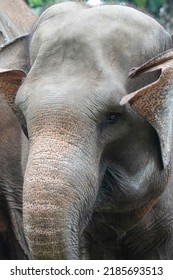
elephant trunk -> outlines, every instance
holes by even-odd
[[[79,239],[88,217],[89,209],[94,202],[96,195],[97,175],[93,167],[94,162],[88,158],[84,163],[85,156],[82,149],[68,142],[61,141],[61,137],[56,138],[44,137],[39,136],[31,143],[29,157],[26,170],[24,184],[24,225],[25,231],[32,254],[35,259],[79,259]]]

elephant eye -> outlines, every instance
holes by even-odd
[[[118,113],[111,112],[107,115],[106,120],[111,123],[116,121],[120,115],[119,113]]]

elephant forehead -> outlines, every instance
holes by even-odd
[[[92,52],[97,53],[94,50],[103,48],[104,52],[104,56],[109,55],[109,60],[122,60],[123,54],[127,59],[127,55],[133,51],[134,55],[137,55],[135,48],[140,48],[143,53],[143,49],[151,47],[153,43],[153,30],[155,31],[155,38],[162,29],[158,23],[149,17],[129,7],[113,6],[109,6],[97,8],[91,8],[89,9],[84,6],[84,8],[76,9],[72,9],[61,12],[61,8],[59,6],[59,11],[53,7],[43,14],[36,27],[34,30],[31,42],[31,65],[37,56],[43,43],[46,47],[45,52],[50,55],[56,53],[60,54],[60,50],[68,49],[69,53],[69,45],[74,50],[77,45],[77,53],[79,53],[79,45],[80,47],[80,52],[84,53],[83,49],[89,48],[89,53],[92,57]],[[116,56],[116,50],[118,49],[119,57]],[[151,24],[152,26],[152,33],[151,30]],[[44,52],[42,48],[41,52]]]
[[[105,73],[105,78],[96,81],[86,76],[80,74],[73,77],[67,77],[58,73],[57,77],[53,74],[45,76],[37,74],[35,71],[31,71],[18,92],[16,100],[18,105],[25,115],[26,106],[28,112],[33,113],[34,109],[37,113],[38,109],[50,108],[51,112],[54,109],[58,114],[64,110],[68,116],[70,112],[74,111],[80,120],[85,115],[86,115],[97,120],[97,116],[112,111],[123,108],[119,104],[119,102],[123,96],[127,94],[125,87],[118,81],[119,77],[110,72],[109,78]],[[33,77],[37,77],[36,81]]]
[[[157,29],[161,27],[157,22],[150,17],[145,14],[140,12],[135,9],[128,7],[116,5],[112,6],[104,6],[89,8],[87,6],[74,3],[72,4],[68,3],[65,10],[63,5],[56,5],[53,6],[44,12],[40,18],[33,31],[41,36],[42,41],[43,40],[50,36],[52,40],[52,34],[55,34],[58,30],[60,33],[64,33],[64,37],[71,35],[71,33],[78,33],[86,35],[84,36],[91,34],[103,36],[104,34],[108,34],[118,26],[122,29],[127,28],[128,31],[128,25],[135,29],[130,31],[132,36],[136,30],[145,31],[150,31],[152,23],[152,29],[156,28]],[[71,9],[71,6],[74,4],[75,8]],[[62,6],[63,6],[63,11],[61,10]],[[64,32],[68,30],[68,33]],[[142,36],[146,36],[143,33]],[[48,28],[51,26],[53,28]],[[59,35],[58,33],[55,35]]]

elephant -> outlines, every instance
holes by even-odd
[[[24,234],[22,212],[22,199],[23,175],[26,164],[27,157],[28,141],[21,129],[19,122],[15,115],[16,111],[14,101],[16,91],[21,83],[20,81],[13,79],[12,83],[7,81],[1,72],[0,85],[0,259],[29,259],[31,256],[27,242]],[[30,30],[31,26],[37,17],[32,13],[23,0],[14,1],[8,0],[0,0],[0,48],[9,43]]]
[[[165,109],[163,114],[147,116],[138,104],[138,98],[135,93],[157,82],[160,76],[161,70],[150,71],[133,79],[127,78],[131,68],[138,67],[162,52],[172,48],[172,38],[159,23],[149,16],[131,7],[116,5],[105,5],[92,8],[76,2],[66,2],[51,6],[39,17],[30,34],[19,38],[3,47],[0,53],[0,65],[2,73],[10,84],[10,76],[14,76],[16,80],[21,81],[15,99],[17,114],[23,129],[29,140],[29,154],[24,176],[23,193],[23,214],[24,230],[33,259],[113,259],[173,259],[171,249],[172,243],[172,212],[167,212],[172,196],[171,180],[170,141],[163,141],[168,138],[172,140],[170,124],[163,130],[156,129],[158,123],[163,124],[170,111]],[[142,99],[146,108],[148,101],[143,94]],[[163,233],[165,241],[162,245]],[[159,100],[155,99],[157,105]]]
[[[22,216],[22,193],[23,179],[21,163],[21,129],[19,123],[11,109],[1,95],[0,97],[0,128],[1,132],[0,139],[0,203],[0,259],[26,259],[31,258],[27,242],[24,234]]]
[[[15,38],[19,36],[28,32],[34,21],[36,21],[37,17],[28,7],[24,1],[25,0],[15,0],[17,1],[9,0],[1,0],[0,3],[0,45],[2,45],[11,41]]]

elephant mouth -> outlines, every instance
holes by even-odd
[[[96,209],[92,215],[92,219],[93,221],[97,221],[97,225],[100,225],[105,227],[110,230],[116,232],[118,236],[119,234],[129,230],[135,226],[150,210],[156,203],[158,199],[159,198],[154,198],[156,199],[152,199],[145,204],[141,206],[138,208],[130,210],[128,209],[123,209],[123,211],[113,211],[112,212],[113,208],[111,205],[109,209],[108,209],[101,207]]]
[[[94,210],[94,212],[100,215],[115,216],[128,216],[139,215],[143,217],[155,204],[157,202],[159,195],[156,194],[151,197],[150,198],[150,194],[147,194],[141,197],[140,199],[131,197],[130,201],[127,196],[117,197],[114,192],[114,194],[97,199]],[[118,192],[116,192],[117,196]]]

